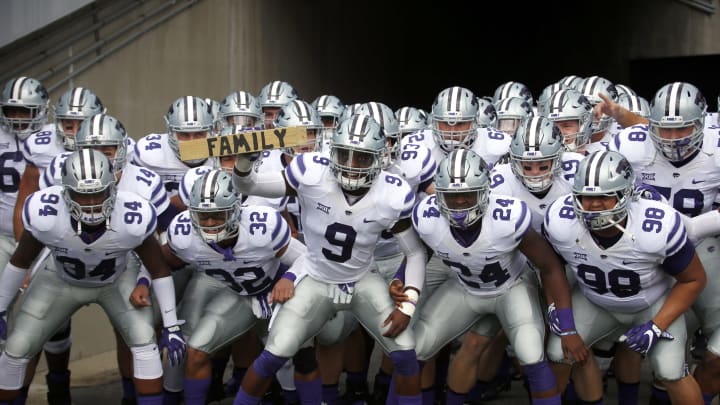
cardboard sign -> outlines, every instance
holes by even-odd
[[[188,160],[201,159],[210,157],[231,156],[243,153],[282,148],[305,144],[307,140],[306,128],[301,126],[293,127],[258,130],[253,130],[232,134],[193,140],[179,143],[180,155],[181,160]]]

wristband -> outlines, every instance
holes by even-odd
[[[150,280],[145,277],[140,277],[137,281],[136,286],[143,285],[147,287],[151,286],[150,285]]]
[[[562,332],[569,331],[575,331],[576,329],[574,322],[573,314],[571,308],[563,308],[561,309],[557,309],[557,316],[559,325]]]
[[[409,288],[404,291],[408,297],[408,301],[404,301],[399,307],[399,311],[410,317],[412,317],[416,309],[416,305],[419,298],[419,293],[415,289]]]

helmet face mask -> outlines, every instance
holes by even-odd
[[[116,192],[114,171],[110,162],[102,153],[91,149],[84,149],[75,152],[66,158],[61,174],[63,189],[62,195],[69,209],[71,217],[78,222],[78,233],[81,229],[81,224],[92,226],[97,226],[105,222],[109,229],[110,215],[114,205]]]
[[[477,125],[478,103],[477,98],[470,90],[455,86],[446,89],[440,92],[433,103],[431,115],[432,119],[432,128],[436,143],[444,152],[449,152],[458,148],[471,148],[477,135]]]
[[[625,231],[620,224],[627,216],[627,205],[631,201],[634,188],[635,176],[632,168],[626,159],[620,154],[613,151],[599,151],[590,155],[581,161],[576,174],[572,190],[573,198],[573,207],[577,216],[589,230],[598,231],[613,227]],[[614,198],[616,202],[612,207],[605,206],[605,200],[601,205],[591,206],[589,201],[584,201],[588,197],[601,199]]]
[[[8,133],[13,134],[22,140],[27,139],[31,134],[41,130],[45,124],[47,117],[49,101],[49,97],[46,89],[38,80],[27,77],[21,77],[7,81],[0,94],[0,123]]]
[[[656,149],[667,159],[674,162],[682,161],[694,154],[700,148],[703,138],[704,124],[707,107],[706,101],[698,89],[690,83],[676,82],[664,86],[657,92],[650,107],[649,126],[649,132]]]
[[[511,141],[510,152],[511,169],[515,175],[530,192],[541,192],[550,188],[555,176],[560,172],[560,155],[564,148],[563,138],[558,127],[548,120],[541,117],[534,117],[523,121]]]
[[[380,171],[387,152],[385,135],[383,130],[372,117],[365,115],[355,115],[342,122],[333,138],[330,151],[330,166],[333,174],[343,190],[352,191],[371,187]]]
[[[487,209],[489,202],[489,171],[487,165],[480,156],[470,150],[459,149],[449,153],[441,162],[434,178],[438,205],[440,212],[448,221],[451,226],[462,229],[466,229],[480,220]]]
[[[495,107],[497,114],[498,127],[496,128],[512,136],[513,136],[519,127],[522,120],[533,117],[534,115],[531,105],[522,98],[514,97],[500,100],[495,103]]]
[[[75,136],[80,126],[85,119],[94,115],[104,113],[106,110],[98,97],[91,90],[81,87],[76,87],[62,94],[54,108],[56,132],[61,139],[66,150],[75,150]]]
[[[196,180],[192,188],[188,207],[193,227],[201,238],[208,243],[216,243],[236,237],[239,232],[239,217],[241,212],[240,203],[242,198],[233,190],[231,174],[221,170],[215,169],[205,174]]]
[[[171,105],[165,117],[168,134],[168,143],[178,159],[180,159],[179,143],[186,141],[213,136],[216,127],[215,120],[211,106],[206,103],[202,98],[190,96],[185,96],[174,101]],[[207,159],[195,159],[183,161],[186,165],[199,165]]]

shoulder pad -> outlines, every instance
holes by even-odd
[[[172,220],[167,231],[167,238],[168,244],[173,251],[182,251],[191,248],[199,240],[193,230],[189,211],[187,210],[176,215]]]
[[[408,183],[399,176],[391,174],[385,171],[381,171],[378,176],[373,185],[373,195],[375,203],[375,208],[383,217],[391,219],[397,219],[406,218],[411,215],[415,200],[415,194]]]
[[[47,232],[58,228],[58,222],[63,218],[67,218],[67,207],[62,196],[63,186],[52,186],[42,190],[36,191],[28,196],[23,206],[22,218],[24,226],[30,233],[41,232]]]
[[[561,242],[569,242],[574,236],[569,231],[577,222],[577,218],[572,205],[572,194],[568,194],[557,198],[546,210],[543,226],[546,234],[551,240],[555,240]]]
[[[155,231],[157,224],[157,218],[155,210],[151,203],[134,193],[120,190],[116,193],[116,200],[110,220],[112,229],[117,231],[122,230],[133,236],[141,238],[144,240],[147,236]]]
[[[287,179],[291,186],[296,189],[302,185],[312,185],[320,183],[329,170],[330,159],[317,152],[298,154],[285,169]]]
[[[644,166],[648,164],[654,159],[656,152],[654,144],[649,133],[647,125],[635,125],[625,129],[615,136],[613,141],[608,144],[608,149],[616,151],[624,155],[630,164],[635,168],[639,166]]]
[[[271,248],[274,252],[285,246],[289,241],[290,237],[290,229],[285,219],[281,216],[280,212],[267,207],[255,205],[243,206],[240,223],[250,237],[246,239],[252,247]]]

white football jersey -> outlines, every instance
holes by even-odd
[[[297,156],[286,169],[285,174],[289,183],[297,192],[301,209],[301,219],[307,251],[307,258],[304,262],[307,273],[315,279],[338,284],[357,281],[369,270],[378,239],[384,230],[391,229],[398,220],[409,217],[412,211],[415,195],[406,181],[395,175],[381,171],[365,195],[354,203],[350,204],[330,169],[330,160],[319,153],[313,152]]]
[[[162,213],[168,208],[170,199],[159,175],[149,169],[137,166],[131,163],[125,163],[120,180],[116,184],[116,189],[137,194],[142,198],[152,203],[157,213]],[[39,187],[42,189],[56,185],[61,186],[62,184],[61,173],[65,160],[73,152],[65,152],[53,158],[50,165],[43,172],[39,180]]]
[[[185,262],[196,266],[197,270],[222,282],[240,295],[255,295],[270,291],[277,276],[281,261],[275,255],[290,242],[290,228],[277,210],[261,206],[243,206],[238,224],[239,230],[237,241],[233,247],[226,252],[217,249],[204,241],[197,231],[193,230],[189,211],[184,211],[175,217],[168,228],[168,245],[174,254]]]
[[[51,250],[55,263],[55,269],[59,277],[73,284],[90,287],[106,285],[112,283],[126,268],[129,252],[138,246],[155,231],[157,220],[155,210],[150,203],[133,193],[118,191],[110,219],[110,229],[101,228],[101,235],[88,244],[77,232],[76,223],[72,219],[67,205],[63,199],[61,186],[53,186],[31,194],[25,201],[22,217],[25,229]]]
[[[649,133],[647,125],[635,125],[622,131],[611,144],[610,149],[622,153],[633,167],[638,183],[644,183],[652,186],[669,201],[674,208],[684,214],[693,217],[710,210],[717,196],[720,185],[720,148],[707,146],[688,162],[678,168],[657,151]],[[710,143],[717,142],[716,135],[711,133],[706,133],[704,143]]]
[[[594,152],[599,151],[607,151],[609,148],[609,144],[613,142],[613,136],[610,131],[606,131],[602,139],[593,143],[592,141],[585,145],[585,150],[588,155]]]
[[[178,194],[178,190],[184,174],[191,168],[179,159],[175,154],[168,142],[168,134],[149,134],[139,140],[135,145],[133,157],[136,165],[148,168],[160,175],[167,191],[172,197]],[[203,164],[210,165],[204,162]]]
[[[546,209],[549,205],[559,197],[571,192],[574,179],[575,172],[583,155],[576,153],[566,152],[561,155],[561,172],[556,175],[550,188],[544,196],[539,197],[529,191],[520,180],[513,174],[511,167],[511,163],[496,165],[493,169],[490,176],[491,180],[490,188],[492,194],[511,196],[520,199],[526,203],[532,214],[532,226],[535,231],[540,232]]]
[[[481,220],[481,230],[475,241],[466,247],[459,243],[451,233],[450,224],[440,212],[436,196],[432,195],[420,200],[414,209],[412,218],[414,227],[422,240],[443,262],[455,272],[460,282],[468,293],[479,296],[488,297],[498,296],[511,287],[523,272],[526,261],[525,257],[517,248],[525,233],[531,227],[531,214],[523,201],[509,196],[491,195],[488,206]]]
[[[408,144],[418,144],[426,147],[431,153],[432,157],[438,165],[447,154],[437,145],[432,129],[427,128],[404,136],[401,140],[401,148]]]
[[[615,244],[606,249],[599,246],[585,226],[578,220],[572,205],[572,194],[558,198],[548,209],[544,223],[545,235],[556,250],[571,267],[585,296],[599,306],[619,313],[633,313],[645,309],[666,293],[674,280],[660,265],[666,258],[678,252],[687,242],[687,233],[678,212],[661,202],[642,199],[629,203],[626,231]]]
[[[483,158],[487,164],[491,167],[509,152],[512,139],[512,136],[500,130],[490,127],[480,128],[479,127],[476,139],[471,149],[473,151]]]
[[[52,159],[56,156],[66,151],[63,145],[61,138],[57,136],[55,124],[47,124],[39,131],[32,134],[24,141],[22,150],[24,159],[37,167],[41,171],[48,167]]]
[[[13,217],[14,208],[16,204],[20,181],[26,165],[22,152],[22,142],[14,135],[6,132],[0,127],[0,217],[8,219]],[[14,239],[13,224],[11,220],[0,221],[0,235],[11,237]]]

